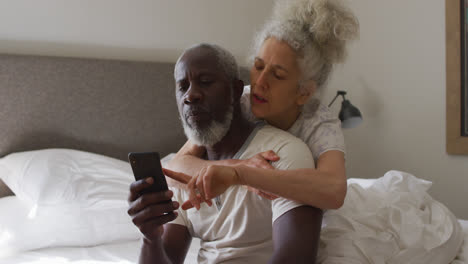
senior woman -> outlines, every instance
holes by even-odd
[[[211,199],[224,192],[230,185],[237,184],[247,185],[261,195],[270,199],[280,196],[322,209],[335,209],[342,206],[346,194],[345,153],[344,141],[339,120],[330,113],[328,108],[320,103],[315,95],[324,88],[334,65],[345,60],[347,42],[358,35],[358,23],[352,12],[336,0],[290,0],[277,2],[272,16],[255,39],[254,55],[251,61],[251,87],[244,90],[242,105],[245,114],[252,120],[263,120],[276,127],[289,132],[304,141],[310,148],[316,163],[315,169],[282,170],[274,170],[270,163],[279,159],[273,152],[260,153],[247,160],[230,160],[212,161],[202,160],[205,149],[188,141],[168,164],[169,170],[165,170],[166,175],[181,179],[193,175],[188,185],[193,197],[198,197],[184,204],[182,208],[199,207],[201,202],[206,202],[211,205]],[[198,196],[192,194],[200,192]]]

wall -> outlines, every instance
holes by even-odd
[[[446,154],[445,143],[445,19],[445,1],[436,0],[390,1],[362,0],[352,2],[352,6],[360,20],[361,28],[361,39],[351,46],[349,59],[345,64],[338,67],[324,95],[326,103],[331,101],[336,90],[343,89],[348,91],[348,98],[355,105],[359,107],[364,117],[364,122],[357,128],[345,131],[348,154],[347,167],[348,177],[376,178],[393,169],[407,171],[418,177],[432,181],[431,195],[448,206],[460,218],[468,219],[468,208],[465,203],[468,199],[468,156],[454,156]],[[340,104],[335,103],[333,110],[338,113]]]
[[[255,31],[271,12],[272,0],[231,0],[227,1],[209,0],[186,1],[178,0],[143,0],[139,1],[123,0],[92,0],[72,1],[50,0],[37,1],[17,0],[0,0],[0,52],[11,53],[126,59],[174,62],[183,49],[195,43],[204,42],[217,43],[229,49],[240,62],[245,62],[249,44]]]
[[[323,96],[325,102],[331,101],[337,89],[348,90],[350,101],[361,109],[365,121],[360,127],[345,131],[348,153],[347,157],[348,177],[377,178],[392,169],[402,170],[433,182],[431,194],[450,208],[460,218],[468,219],[468,210],[465,204],[468,196],[465,190],[468,185],[468,156],[449,156],[445,149],[445,1],[437,0],[388,1],[380,0],[355,0],[350,3],[361,23],[361,38],[351,46],[349,60],[343,65],[338,66]],[[218,43],[232,51],[242,63],[246,57],[253,33],[260,26],[271,11],[272,0],[235,0],[223,1],[213,0],[179,1],[162,0],[154,1],[94,0],[72,1],[51,0],[37,1],[16,0],[12,1],[0,0],[0,53],[14,53],[146,60],[174,61],[183,49],[193,43],[205,41]],[[339,101],[331,108],[338,113]]]

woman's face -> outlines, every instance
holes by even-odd
[[[300,105],[305,103],[303,96],[299,92],[299,83],[301,72],[297,60],[298,58],[296,53],[286,42],[280,41],[272,37],[265,40],[263,44],[255,58],[253,66],[250,73],[251,81],[251,93],[250,97],[252,113],[258,118],[265,119],[268,123],[285,130],[291,126],[297,118],[300,112]]]

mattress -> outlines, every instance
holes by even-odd
[[[69,264],[73,263],[86,264],[90,263],[101,264],[113,263],[126,264],[137,263],[139,252],[140,240],[133,240],[124,242],[112,244],[108,244],[92,247],[61,247],[44,249],[25,252],[4,259],[0,259],[0,263],[5,264],[15,263],[20,264]],[[460,224],[462,225],[465,237],[465,241],[457,257],[451,264],[468,264],[468,220],[459,220]],[[197,263],[197,254],[199,246],[199,239],[194,239],[186,259],[185,263]]]

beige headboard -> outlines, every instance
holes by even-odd
[[[126,160],[129,151],[159,151],[162,156],[178,150],[185,141],[185,137],[179,121],[174,95],[173,63],[142,62],[33,56],[10,55],[0,54],[0,157],[12,152],[50,148],[70,148],[88,151]],[[0,197],[5,196],[5,186],[0,182]],[[247,72],[243,70],[244,78]]]

